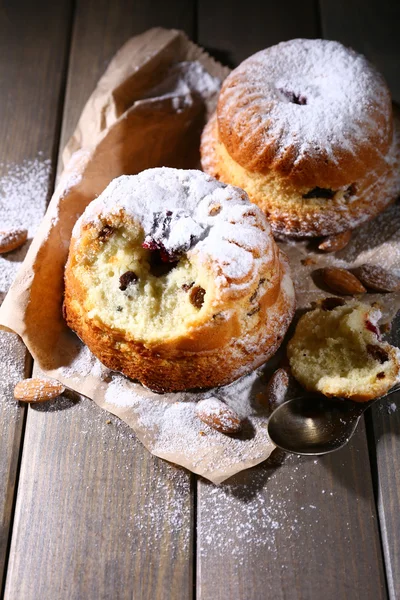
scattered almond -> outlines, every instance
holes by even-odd
[[[326,237],[323,240],[318,246],[319,250],[327,253],[330,252],[336,252],[341,250],[346,247],[350,240],[353,233],[349,230],[344,232],[334,235]]]
[[[316,264],[316,260],[313,258],[309,256],[301,260],[302,265],[305,266],[309,266],[314,265]]]
[[[18,228],[14,228],[4,231],[0,231],[0,254],[4,253],[9,252],[16,249],[24,244],[27,238],[28,233],[26,229]]]
[[[14,388],[14,398],[20,401],[31,403],[48,401],[55,398],[64,392],[65,388],[62,384],[56,381],[38,378],[31,378],[20,381]]]
[[[219,203],[212,203],[214,204],[210,204],[209,208],[209,212],[208,210],[210,216],[216,216],[221,210],[221,204]]]
[[[229,434],[236,433],[240,431],[242,423],[237,413],[221,401],[216,398],[208,398],[198,402],[196,408],[196,413],[199,419],[212,428],[222,433]]]
[[[394,292],[400,290],[400,278],[393,273],[388,271],[382,267],[373,265],[364,264],[352,270],[353,274],[357,277],[366,288],[380,292]]]
[[[334,267],[327,267],[321,270],[321,275],[324,282],[327,286],[335,292],[345,295],[352,295],[361,294],[366,292],[365,288],[356,276],[351,273],[346,269]]]
[[[269,408],[273,410],[279,406],[285,400],[285,396],[289,386],[289,375],[287,370],[283,368],[279,368],[274,372],[267,385],[265,397],[268,403]]]

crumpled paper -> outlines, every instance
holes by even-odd
[[[144,445],[155,455],[181,465],[217,483],[268,458],[274,448],[267,435],[268,410],[265,406],[265,384],[278,356],[262,368],[228,386],[196,393],[156,394],[118,374],[107,370],[67,327],[62,317],[63,275],[73,226],[89,202],[99,195],[112,179],[122,174],[133,174],[150,167],[163,166],[194,168],[199,167],[199,142],[201,130],[216,104],[217,94],[205,89],[199,90],[199,83],[185,73],[186,66],[178,66],[182,61],[199,62],[212,78],[224,79],[229,72],[178,31],[155,28],[128,41],[115,56],[86,104],[76,129],[63,154],[64,168],[41,226],[30,247],[25,260],[0,310],[0,327],[19,334],[44,373],[59,380],[71,389],[92,399],[102,408],[116,415],[130,425]],[[355,262],[379,262],[400,269],[400,209],[394,205],[375,222],[362,228],[368,235],[356,234],[348,248],[334,257],[312,253],[318,264],[334,262],[346,265]],[[194,416],[196,400],[210,396],[219,397],[236,410],[244,420],[243,432],[237,436],[227,436],[210,429]],[[309,272],[318,266],[306,267],[300,261],[310,254],[305,242],[286,242],[281,244],[289,256],[295,276],[299,306],[304,309],[311,301],[328,295],[313,285]],[[399,302],[399,294],[392,294],[389,311],[392,315]],[[375,232],[379,227],[379,236],[370,234],[368,228]]]

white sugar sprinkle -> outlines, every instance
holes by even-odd
[[[28,229],[28,239],[33,237],[45,212],[51,171],[51,161],[42,159],[40,153],[36,159],[24,161],[20,164],[10,164],[0,163],[0,169],[5,173],[0,178],[0,203],[1,229],[14,228]],[[0,256],[0,301],[3,299],[15,276],[17,271],[25,256],[28,248],[28,242],[21,247],[11,253]]]

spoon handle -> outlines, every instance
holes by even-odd
[[[380,398],[384,398],[390,395],[399,391],[400,391],[400,384],[397,384],[392,388],[385,394]]]

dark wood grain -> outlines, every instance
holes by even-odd
[[[73,599],[122,600],[135,598],[146,600],[192,598],[192,541],[191,536],[192,506],[189,474],[153,457],[136,441],[132,430],[115,418],[102,411],[88,399],[73,400],[65,397],[48,406],[29,410],[28,415],[5,598],[31,600]]]
[[[378,68],[384,75],[390,87],[395,101],[400,102],[400,82],[399,73],[400,39],[398,31],[400,20],[400,3],[389,0],[371,0],[367,3],[360,0],[321,0],[321,14],[324,37],[338,40],[365,54]],[[372,409],[370,436],[370,450],[373,461],[381,536],[385,560],[386,574],[389,595],[392,600],[400,598],[400,499],[399,476],[400,452],[400,413],[393,411],[400,396],[396,395]],[[400,322],[398,318],[393,328],[393,342],[400,346]]]
[[[73,131],[90,92],[94,89],[100,76],[105,70],[111,58],[129,37],[143,32],[151,27],[159,26],[184,30],[191,37],[194,33],[194,2],[183,0],[176,0],[172,2],[139,0],[134,2],[130,0],[120,0],[113,2],[106,0],[77,0],[76,15],[70,62],[70,76],[67,84],[66,103],[67,109],[64,115],[60,148],[64,147]]]
[[[198,481],[197,574],[197,597],[201,600],[228,599],[232,600],[269,598],[290,600],[313,599],[361,598],[370,600],[386,597],[385,579],[365,431],[360,429],[353,444],[339,453],[318,459],[290,457],[279,468],[264,465],[235,477],[231,484],[215,488],[202,480]],[[280,41],[296,37],[320,37],[317,6],[314,2],[259,3],[251,2],[215,3],[200,1],[199,6],[199,42],[215,51],[216,55],[234,65],[252,53]]]
[[[193,484],[192,475],[154,457],[137,442],[131,430],[116,418],[110,416],[87,399],[72,400],[66,397],[52,404],[29,410],[27,420],[5,598],[14,600],[92,599],[185,600],[193,597]],[[156,25],[190,29],[194,14],[191,2],[175,2],[172,7],[161,2],[135,2],[77,1],[64,113],[61,148],[71,133],[84,104],[111,57],[129,36]]]
[[[70,0],[61,0],[56,6],[42,0],[38,0],[34,3],[22,0],[0,3],[0,191],[2,228],[18,224],[28,228],[32,226],[28,213],[16,215],[19,223],[13,223],[13,216],[7,209],[13,209],[17,193],[26,190],[30,184],[32,193],[43,193],[43,197],[31,198],[31,210],[37,203],[38,221],[44,211],[47,193],[52,183],[51,169],[44,161],[51,161],[54,154],[54,140],[58,138],[60,105],[63,95],[71,10]],[[0,520],[0,577],[3,581],[17,478],[25,410],[13,400],[13,386],[29,374],[32,365],[21,340],[13,334],[1,332],[0,337]],[[0,300],[4,297],[9,284],[28,248],[28,242],[21,250],[0,256],[1,279]],[[32,167],[33,161],[41,167],[40,183],[27,179],[38,177],[38,167]],[[10,177],[16,177],[14,190]]]
[[[399,467],[400,461],[400,393],[395,393],[372,408],[370,448],[374,463],[377,501],[385,563],[388,588],[391,600],[395,600],[400,597],[400,471]],[[398,316],[392,327],[391,342],[400,347],[400,320]]]
[[[386,598],[386,589],[364,429],[361,427],[351,445],[340,452],[320,458],[291,456],[286,458],[281,466],[263,465],[234,477],[231,481],[216,488],[200,480],[198,486],[198,538],[197,596],[199,600],[259,600],[264,597],[279,600],[336,600],[340,598],[375,600]]]
[[[198,4],[198,43],[206,48],[217,58],[230,66],[235,66],[240,62],[257,51],[279,42],[297,37],[319,37],[319,21],[315,0],[307,0],[300,2],[293,0],[287,0],[283,2],[266,2],[235,0],[220,0],[216,2],[209,0],[200,0]]]
[[[400,20],[400,3],[392,0],[369,0],[365,2],[361,0],[320,0],[320,6],[323,34],[324,38],[337,40],[364,54],[375,64],[385,77],[396,101],[400,103],[400,85],[399,68],[400,46],[399,26]]]

